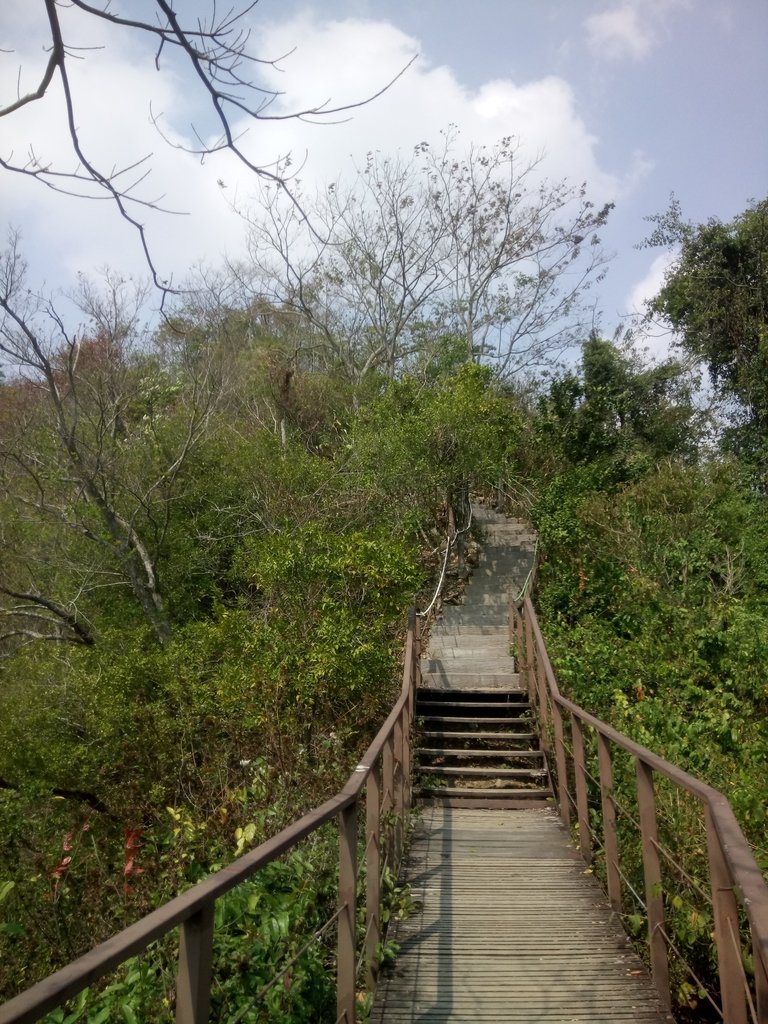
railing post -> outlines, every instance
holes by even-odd
[[[516,663],[515,668],[518,673],[522,673],[523,669],[524,649],[524,609],[522,603],[515,611],[515,630],[516,652]]]
[[[356,854],[357,832],[357,802],[355,800],[339,814],[339,864],[338,907],[340,911],[338,922],[337,961],[337,1020],[345,1020],[347,1024],[355,1024],[356,968],[355,948],[356,944]]]
[[[392,866],[394,873],[402,851],[402,825],[404,812],[405,790],[405,784],[403,758],[404,744],[404,734],[402,714],[397,717],[394,726],[393,803],[393,811],[395,816],[394,831],[395,836],[394,851],[395,862]]]
[[[592,857],[592,848],[590,831],[587,784],[583,727],[580,719],[572,714],[571,724],[574,758],[576,797],[577,810],[579,829],[579,845],[582,856],[587,864],[591,863]]]
[[[653,981],[665,1009],[670,1009],[669,967],[664,929],[664,914],[660,858],[658,849],[656,807],[652,768],[638,759],[636,763],[638,805],[641,831],[641,841],[648,922],[648,937]]]
[[[524,620],[525,636],[525,673],[526,689],[532,702],[535,698],[534,688],[532,684],[533,651],[532,627],[529,616],[525,616]]]
[[[365,953],[367,985],[370,990],[374,989],[378,973],[378,967],[376,958],[380,937],[380,791],[379,766],[374,764],[368,776],[366,786],[366,928]]]
[[[597,738],[601,803],[608,896],[612,909],[618,913],[622,913],[622,900],[617,831],[616,826],[616,810],[613,800],[613,775],[611,751],[609,742],[603,734],[598,731]]]
[[[381,810],[382,818],[388,818],[392,815],[394,804],[394,774],[393,737],[391,733],[385,741],[382,753]],[[385,825],[386,831],[386,844],[385,855],[388,866],[392,868],[394,857],[394,833],[392,822],[388,820]]]
[[[537,650],[535,668],[538,694],[539,712],[539,718],[542,735],[542,740],[545,746],[547,745],[546,730],[549,724],[548,702],[547,695],[546,674],[544,666],[543,652]]]
[[[747,1005],[742,970],[738,909],[732,882],[709,807],[704,806],[712,900],[714,912],[715,936],[723,1017],[725,1024],[747,1024]]]
[[[555,747],[555,754],[558,788],[558,799],[560,816],[565,828],[569,828],[571,819],[568,791],[567,765],[565,748],[562,710],[556,700],[553,699],[553,712]]]
[[[214,902],[210,901],[180,925],[180,937],[176,992],[176,1024],[207,1024],[209,1018],[214,922]]]
[[[402,812],[403,819],[411,803],[411,730],[410,719],[407,704],[403,708],[401,715],[402,725],[402,783],[403,787],[402,800]]]
[[[768,972],[764,958],[765,950],[760,947],[757,934],[753,938],[753,958],[755,974],[755,985],[757,1017],[759,1022],[768,1021]]]

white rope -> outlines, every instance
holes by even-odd
[[[473,512],[471,500],[469,500],[469,514],[468,521],[465,527],[460,530],[454,531],[453,536],[448,538],[440,577],[434,594],[432,600],[426,610],[417,612],[418,617],[426,618],[429,614],[436,602],[440,593],[444,580],[446,572],[450,550],[460,535],[468,531],[471,526],[473,516]]]
[[[534,551],[533,564],[520,591],[515,599],[515,603],[519,603],[524,597],[526,593],[532,577],[536,563],[538,548],[538,537],[537,535]]]
[[[439,581],[432,600],[426,610],[417,612],[418,616],[426,618],[437,600],[439,594],[444,580],[449,554],[451,548],[457,535],[454,533],[454,537],[449,539],[446,546],[445,555],[443,562],[442,570]]]

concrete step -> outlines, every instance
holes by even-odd
[[[422,679],[425,685],[437,686],[441,683],[452,688],[470,688],[481,689],[495,687],[511,689],[519,686],[519,675],[513,672],[505,673],[467,673],[451,672],[446,674],[438,673],[427,673],[422,675]]]
[[[428,643],[428,648],[431,655],[440,652],[444,652],[449,656],[455,653],[471,655],[482,654],[508,654],[510,645],[506,638],[486,637],[460,638],[456,635],[436,636],[432,635]]]
[[[468,623],[460,621],[450,622],[443,620],[432,629],[432,636],[442,637],[447,636],[454,637],[458,636],[487,637],[493,637],[497,638],[510,635],[507,621],[500,625],[495,625],[484,623]]]
[[[422,675],[439,674],[443,675],[468,674],[503,674],[516,672],[513,660],[508,656],[501,656],[494,658],[470,657],[435,658],[422,662]]]
[[[472,627],[486,627],[491,630],[497,632],[501,629],[506,629],[509,633],[509,620],[505,609],[498,609],[490,607],[476,609],[466,606],[448,606],[444,609],[440,624],[440,632],[452,631],[457,627],[467,626]]]

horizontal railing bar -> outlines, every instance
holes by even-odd
[[[709,809],[717,838],[729,868],[737,894],[749,921],[757,953],[768,969],[768,892],[762,872],[755,859],[727,798],[718,791],[644,747],[584,710],[561,694],[530,596],[526,596],[520,605],[529,619],[535,644],[552,698],[562,708],[618,747],[633,755],[636,760],[669,779],[673,783],[700,799]]]
[[[0,1006],[0,1024],[10,1021],[20,1024],[37,1020],[42,1014],[59,1005],[134,955],[143,952],[150,944],[187,920],[203,907],[225,894],[322,826],[353,802],[355,794],[349,795],[344,791],[289,826],[272,838],[94,948],[66,966]]]

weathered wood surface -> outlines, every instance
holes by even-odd
[[[654,994],[649,977],[610,910],[600,888],[572,847],[554,811],[547,809],[508,811],[467,810],[424,806],[411,846],[406,876],[416,905],[415,913],[395,926],[393,937],[401,948],[393,969],[378,985],[371,1024],[444,1024],[475,1021],[522,1024],[578,1024],[632,1021],[653,1024],[667,1021]]]

